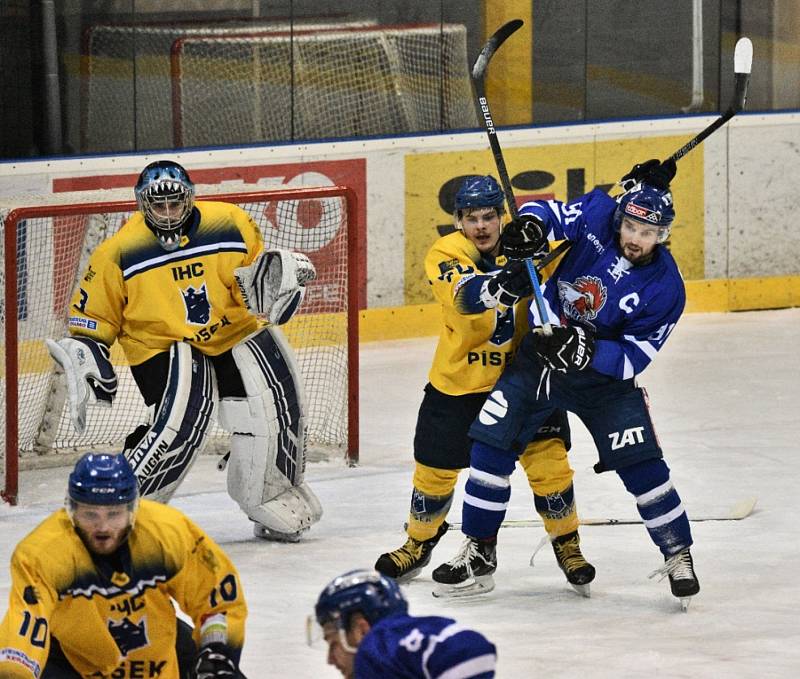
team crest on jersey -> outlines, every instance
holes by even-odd
[[[549,519],[559,519],[563,518],[569,514],[571,510],[571,505],[567,503],[567,502],[561,493],[556,492],[545,496],[547,507],[546,513]]]
[[[149,644],[146,628],[146,618],[144,618],[138,623],[134,623],[127,616],[120,621],[109,620],[108,625],[109,632],[114,639],[122,655],[127,656],[131,651],[145,646]]]
[[[186,318],[188,323],[198,325],[204,325],[208,323],[210,319],[210,312],[211,308],[208,299],[206,285],[204,282],[199,288],[189,287],[181,292],[187,313]]]
[[[563,281],[558,282],[559,295],[564,312],[571,319],[588,323],[595,319],[607,300],[607,290],[600,279],[595,276],[579,276],[573,284]]]

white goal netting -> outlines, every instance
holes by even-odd
[[[84,152],[168,148],[172,147],[173,129],[171,91],[170,54],[175,41],[184,37],[238,35],[268,31],[286,31],[292,26],[284,21],[255,19],[212,23],[201,22],[165,24],[149,23],[109,24],[94,24],[84,31],[81,48],[80,86],[81,98],[80,149]],[[373,25],[370,21],[340,22],[307,20],[294,22],[298,29],[321,31],[342,28],[355,28]]]
[[[251,23],[212,27],[194,26],[94,26],[86,31],[81,59],[81,150],[90,151],[146,149],[395,134],[470,128],[477,125],[468,70],[466,28],[459,24],[378,26],[363,22],[295,24],[290,31],[286,23]]]

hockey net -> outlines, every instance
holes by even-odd
[[[352,21],[316,19],[311,18],[292,22],[263,19],[239,20],[213,23],[199,21],[170,23],[102,23],[89,26],[83,31],[80,58],[80,148],[84,152],[137,150],[172,147],[173,127],[170,91],[170,54],[173,43],[181,37],[238,35],[268,31],[288,31],[293,26],[299,30],[321,31],[374,26],[374,21]]]
[[[69,302],[95,246],[118,230],[136,208],[131,200],[108,200],[110,192],[88,193],[80,202],[26,207],[24,202],[1,212],[3,227],[1,285],[3,290],[0,326],[2,333],[0,385],[5,401],[0,432],[0,489],[7,502],[17,502],[19,468],[67,463],[79,452],[90,450],[122,450],[125,435],[147,419],[146,409],[118,344],[112,346],[112,357],[119,379],[119,389],[112,408],[89,407],[85,434],[75,434],[69,415],[64,378],[48,354],[43,340],[65,336]],[[238,204],[250,214],[261,229],[266,245],[305,252],[316,266],[318,277],[308,285],[304,302],[295,318],[281,328],[295,351],[305,387],[309,460],[345,456],[351,463],[358,459],[358,270],[355,193],[347,187],[324,187],[217,194],[204,197]],[[214,423],[207,448],[219,453],[227,450],[226,434]]]
[[[255,141],[367,136],[469,128],[477,124],[467,63],[466,28],[461,24],[384,26],[317,31],[300,30],[244,35],[186,36],[176,40],[172,48],[172,74],[174,146],[181,147],[245,143]]]

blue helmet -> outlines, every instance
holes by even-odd
[[[174,161],[160,160],[149,164],[142,171],[137,181],[134,191],[139,210],[143,213],[146,224],[154,233],[165,250],[172,251],[178,248],[183,234],[191,216],[194,203],[195,188],[185,169]],[[163,210],[167,204],[180,207],[176,214],[165,214]]]
[[[394,580],[373,570],[360,569],[348,572],[335,578],[322,590],[315,607],[316,620],[321,626],[332,621],[340,628],[347,628],[352,614],[360,612],[371,625],[389,615],[408,612],[408,605],[397,584]]]
[[[644,224],[658,227],[658,242],[662,243],[668,239],[675,214],[673,206],[672,193],[668,190],[662,190],[649,185],[640,183],[617,199],[618,203],[614,216],[613,224],[615,231],[619,232],[622,220],[627,217]]]
[[[71,502],[98,505],[136,504],[138,496],[138,487],[136,477],[130,464],[123,454],[87,453],[79,459],[69,477],[68,488],[68,497]]]
[[[490,175],[484,176],[470,176],[466,178],[456,193],[454,206],[456,217],[460,218],[460,210],[474,208],[496,208],[499,215],[504,214],[504,201],[505,197],[502,189],[496,180]]]

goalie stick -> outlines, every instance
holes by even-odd
[[[751,71],[753,50],[752,43],[748,37],[741,37],[736,43],[734,55],[735,90],[733,99],[725,113],[670,156],[669,160],[677,161],[698,145],[714,132],[726,123],[745,107],[748,85]]]
[[[757,502],[757,498],[751,497],[742,500],[735,504],[726,512],[715,514],[703,514],[689,518],[690,522],[731,521],[738,521],[746,518],[751,515]],[[643,519],[629,519],[596,517],[598,518],[583,518],[579,520],[580,525],[596,526],[611,525],[634,525],[643,523]],[[501,528],[520,528],[542,526],[544,521],[537,519],[527,519],[515,520],[503,520]],[[460,530],[463,525],[459,521],[449,524],[448,530]]]
[[[488,102],[485,94],[484,77],[490,60],[499,47],[525,23],[518,18],[501,26],[488,40],[483,47],[474,64],[471,73],[475,88],[478,113],[484,124],[511,219],[515,221],[518,217],[518,211],[512,188]],[[533,289],[535,303],[541,320],[544,334],[552,336],[552,328],[549,322],[539,281],[532,260],[529,258],[524,260]]]

